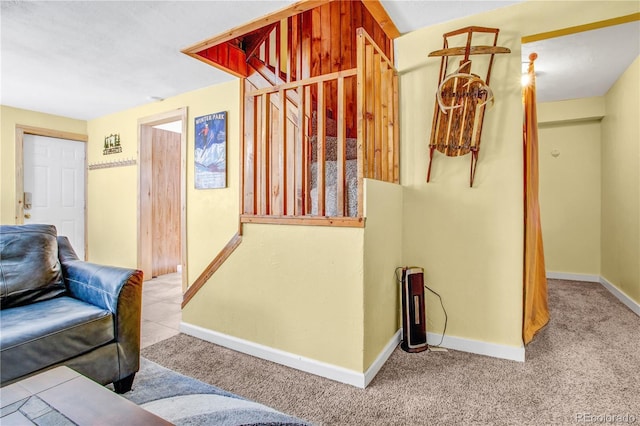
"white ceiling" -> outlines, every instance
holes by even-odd
[[[524,44],[522,48],[523,61],[528,61],[529,54],[533,52],[538,53],[538,59],[535,61],[537,100],[545,102],[604,95],[620,76],[640,54],[640,21],[628,23],[531,43]]]
[[[184,48],[291,4],[294,0],[216,1],[31,1],[1,0],[0,104],[79,119],[91,119],[200,88],[231,80],[231,76],[179,52]],[[625,24],[624,35],[616,34],[617,26],[585,33],[533,43],[523,48],[525,55],[534,48],[540,57],[536,64],[538,71],[538,99],[542,101],[602,95],[638,55],[640,23]],[[519,1],[437,1],[381,0],[398,29],[403,33],[434,24],[509,5]],[[600,71],[593,71],[596,64],[605,64]],[[598,55],[603,53],[608,54],[603,61]],[[632,43],[630,49],[622,40]]]

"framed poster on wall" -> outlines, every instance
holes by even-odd
[[[194,156],[195,168],[195,189],[205,189],[226,188],[226,112],[217,112],[219,113],[209,114],[195,118],[195,152]]]

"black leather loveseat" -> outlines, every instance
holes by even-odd
[[[58,237],[54,225],[0,226],[0,365],[2,386],[38,372],[60,365],[65,365],[102,384],[113,383],[117,393],[128,391],[139,368],[141,304],[143,275],[139,270],[98,265],[79,260],[66,237]]]

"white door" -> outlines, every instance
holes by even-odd
[[[85,153],[86,147],[84,142],[25,134],[23,141],[25,202],[24,207],[24,224],[37,223],[52,224],[56,226],[59,235],[67,236],[80,259],[85,260]],[[29,206],[29,196],[31,202]]]

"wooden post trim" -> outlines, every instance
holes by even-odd
[[[302,217],[288,216],[279,216],[271,215],[267,216],[253,215],[242,215],[240,219],[242,223],[258,223],[263,224],[286,225],[324,226],[343,227],[365,227],[365,219],[361,217],[330,217],[326,216],[322,217],[318,216],[306,216]]]
[[[205,269],[183,295],[183,300],[181,306],[183,309],[193,297],[204,285],[211,277],[230,256],[240,244],[242,240],[242,236],[237,232],[220,252]]]

